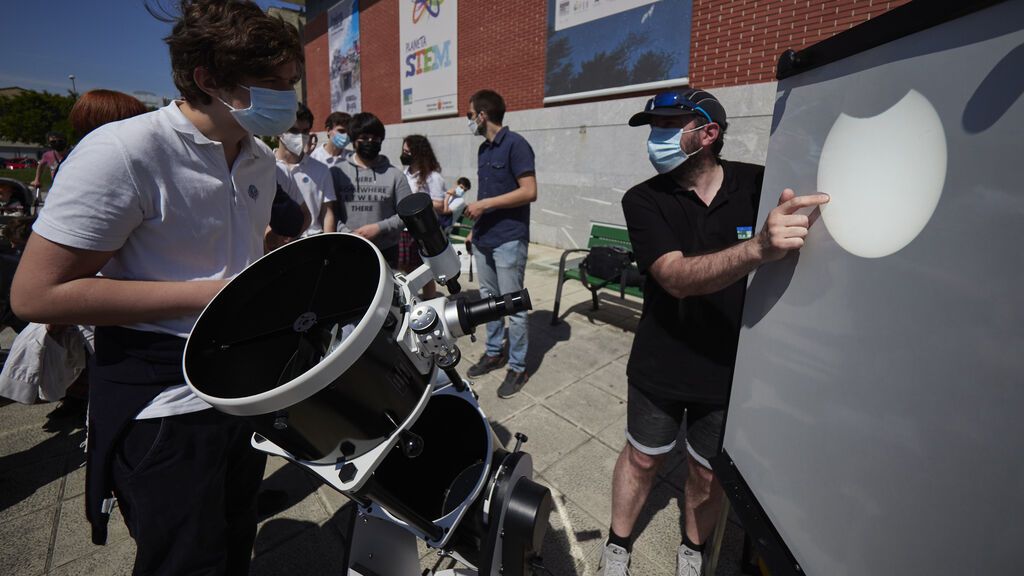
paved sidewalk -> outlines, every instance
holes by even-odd
[[[556,499],[543,554],[547,567],[558,576],[594,575],[610,521],[611,470],[624,441],[626,381],[625,367],[640,309],[640,301],[604,293],[598,312],[591,312],[590,295],[578,281],[565,284],[561,325],[550,327],[560,250],[531,244],[526,281],[535,307],[530,316],[529,382],[519,395],[504,401],[495,396],[504,370],[476,379],[474,387],[499,439],[511,448],[515,431],[530,437],[523,449],[533,455],[536,479],[550,487]],[[49,417],[56,404],[29,405],[0,405],[0,573],[9,576],[71,575],[101,576],[130,573],[135,548],[118,513],[111,519],[109,543],[104,548],[91,545],[84,515],[84,472],[80,446],[85,433],[73,420]],[[310,478],[304,471],[278,458],[269,459],[264,488],[287,492],[279,512],[261,520],[251,574],[340,574],[350,506],[346,497]],[[674,574],[675,551],[680,541],[680,507],[686,468],[681,449],[677,448],[663,471],[640,520],[631,571],[635,576]],[[742,531],[733,519],[728,526],[718,575],[739,575]],[[477,342],[460,340],[464,358],[459,370],[463,373],[483,352],[483,329]],[[424,567],[433,567],[438,557],[421,545]],[[4,349],[9,348],[12,334],[9,330],[0,335]],[[468,291],[478,287],[463,275],[463,285]]]

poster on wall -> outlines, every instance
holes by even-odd
[[[692,7],[691,0],[548,0],[547,67],[545,81],[545,102],[554,102],[642,90],[652,90],[687,84]]]
[[[400,0],[400,64],[403,120],[450,115],[457,113],[458,100],[457,87],[457,0]]]
[[[328,11],[328,31],[331,101],[331,110],[355,114],[361,110],[360,51],[359,28],[359,11],[358,0],[341,0]]]

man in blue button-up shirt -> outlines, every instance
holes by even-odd
[[[523,137],[502,125],[505,109],[504,99],[492,90],[480,90],[471,97],[467,116],[470,132],[486,138],[478,150],[478,201],[468,204],[464,213],[476,221],[471,235],[482,293],[487,296],[505,294],[523,289],[529,238],[530,203],[537,199],[537,190],[533,150]],[[486,355],[466,372],[471,377],[477,377],[499,368],[507,362],[509,370],[497,393],[500,398],[510,398],[520,391],[528,379],[525,363],[528,345],[527,312],[523,311],[509,317],[509,350],[507,359],[503,352],[504,325],[502,320],[487,323]]]

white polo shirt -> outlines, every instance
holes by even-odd
[[[301,236],[305,237],[323,232],[323,223],[326,212],[329,208],[325,206],[325,202],[336,202],[333,178],[327,165],[308,156],[302,158],[298,164],[291,164],[278,160],[278,167],[286,173],[295,184],[299,193],[310,212],[312,219],[310,226]]]
[[[334,165],[344,163],[352,153],[352,152],[347,149],[342,149],[342,153],[338,155],[333,155],[326,151],[326,143],[316,147],[314,151],[309,155],[311,158],[319,161],[325,164],[329,167],[333,167]]]
[[[271,207],[276,192],[275,163],[272,151],[256,139],[246,139],[233,167],[228,167],[221,144],[205,137],[180,111],[178,101],[156,111],[100,127],[85,138],[63,164],[33,230],[52,242],[80,249],[116,252],[100,272],[102,276],[126,280],[181,281],[232,278],[263,254],[263,233],[269,222]],[[153,417],[190,412],[207,407],[183,385],[166,390],[139,417]],[[134,324],[128,328],[188,337],[198,315]]]

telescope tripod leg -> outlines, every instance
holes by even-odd
[[[411,533],[392,523],[362,513],[357,511],[353,524],[347,558],[347,576],[418,576],[421,572],[416,539]]]

